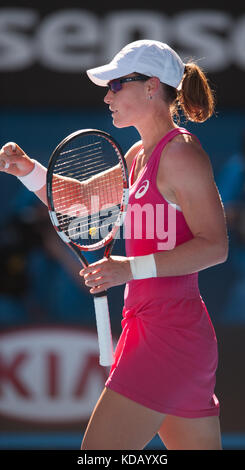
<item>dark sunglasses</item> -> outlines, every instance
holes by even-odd
[[[127,82],[136,81],[146,81],[151,77],[147,77],[138,75],[138,76],[122,78],[123,79],[115,79],[110,81],[107,86],[108,86],[109,90],[113,92],[114,93],[116,93],[122,89],[122,84]]]

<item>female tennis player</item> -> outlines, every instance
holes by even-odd
[[[121,335],[115,351],[115,359],[104,389],[92,414],[82,444],[82,450],[103,449],[142,449],[158,433],[167,449],[191,450],[221,449],[219,414],[219,402],[214,392],[218,359],[216,334],[198,288],[198,272],[225,261],[228,253],[228,242],[223,207],[215,184],[210,160],[196,137],[175,123],[175,116],[179,105],[188,121],[203,122],[214,113],[214,99],[206,77],[198,65],[192,62],[185,64],[170,47],[157,41],[143,40],[133,42],[122,49],[109,64],[87,71],[88,76],[96,85],[109,87],[104,99],[112,114],[114,125],[119,128],[134,126],[141,137],[125,155],[130,175],[130,188],[129,207],[125,223],[126,257],[113,256],[92,264],[80,273],[93,294],[114,286],[126,283]],[[24,179],[33,173],[34,162],[18,147],[7,144],[1,152],[2,170]],[[44,169],[37,167],[27,185],[46,203]]]
[[[155,41],[143,40],[131,43],[121,50],[109,64],[88,71],[88,76],[97,85],[110,87],[104,99],[112,114],[114,125],[119,128],[134,126],[142,138],[127,153],[126,158],[130,172],[130,193],[125,232],[127,257],[112,257],[89,266],[80,272],[93,293],[126,283],[121,335],[115,353],[115,360],[104,390],[91,417],[81,449],[142,449],[157,432],[168,449],[221,449],[218,400],[214,393],[217,358],[217,342],[212,324],[198,288],[198,271],[226,261],[228,249],[227,235],[223,207],[215,184],[210,161],[197,138],[175,124],[174,114],[179,103],[188,121],[203,122],[214,113],[214,100],[206,76],[195,63],[184,64],[176,53],[165,44]],[[164,224],[167,241],[157,233],[157,228]]]

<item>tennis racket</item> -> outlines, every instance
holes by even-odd
[[[47,199],[50,218],[59,236],[76,254],[84,267],[89,265],[84,253],[102,249],[106,258],[110,256],[117,233],[124,220],[128,199],[128,175],[126,163],[119,145],[115,141],[109,134],[99,130],[86,129],[74,132],[61,141],[52,154],[49,161],[47,175]],[[94,301],[100,356],[99,363],[105,367],[113,363],[113,347],[107,295],[106,291],[93,295]]]

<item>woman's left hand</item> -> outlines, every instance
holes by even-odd
[[[133,279],[132,273],[130,267],[130,262],[127,257],[117,256],[113,256],[108,259],[104,258],[96,262],[91,264],[87,267],[81,270],[79,274],[84,277],[85,285],[91,288],[90,291],[91,294],[95,294],[103,291],[114,286],[120,285],[125,283],[132,279]]]

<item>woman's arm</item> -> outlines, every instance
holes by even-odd
[[[228,241],[224,210],[214,179],[212,169],[209,158],[200,145],[195,143],[173,142],[161,160],[159,174],[164,176],[158,183],[159,189],[161,189],[161,182],[167,181],[177,203],[181,208],[186,221],[193,235],[193,239],[187,242],[182,244],[170,251],[160,252],[155,254],[155,258],[158,276],[167,276],[187,274],[205,269],[209,267],[223,262],[227,259],[228,251]]]

